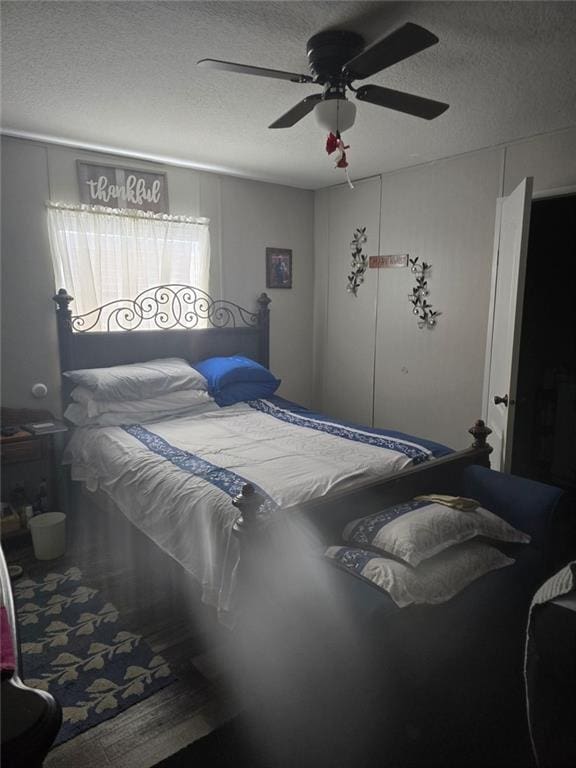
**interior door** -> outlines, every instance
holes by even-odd
[[[510,471],[512,442],[516,397],[520,332],[521,328],[533,179],[529,177],[523,180],[510,195],[497,201],[497,209],[492,278],[491,310],[489,319],[484,387],[484,419],[493,432],[489,440],[494,449],[491,459],[491,465],[495,470]]]

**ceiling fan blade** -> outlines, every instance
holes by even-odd
[[[359,88],[356,93],[356,97],[360,100],[429,120],[436,118],[449,108],[448,104],[424,98],[419,96],[374,85],[367,85]]]
[[[270,125],[269,128],[284,128],[291,127],[313,110],[317,103],[322,100],[324,94],[312,94],[301,101],[290,110]]]
[[[265,68],[213,59],[202,59],[197,62],[198,66],[205,68],[227,71],[243,74],[287,80],[300,83],[306,83],[313,82],[312,76]]]
[[[438,37],[421,26],[409,22],[374,44],[343,65],[343,69],[354,79],[362,79],[370,76],[437,43]]]

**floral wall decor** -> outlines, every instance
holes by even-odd
[[[347,279],[348,279],[347,291],[357,297],[357,292],[359,287],[364,281],[364,274],[368,267],[368,256],[362,252],[362,246],[367,242],[366,227],[360,227],[355,230],[351,244],[351,250],[352,260],[350,272]]]
[[[426,328],[431,329],[435,327],[437,323],[437,317],[442,313],[433,309],[432,305],[426,300],[429,295],[428,282],[431,265],[425,262],[418,264],[418,257],[408,258],[411,266],[411,272],[416,275],[416,283],[408,297],[413,309],[413,314],[418,316],[417,324],[419,328]]]

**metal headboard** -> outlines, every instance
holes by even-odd
[[[169,284],[148,288],[133,299],[114,300],[83,314],[74,315],[69,307],[73,299],[63,287],[53,298],[57,305],[57,320],[61,370],[98,367],[141,361],[155,357],[181,356],[192,362],[215,355],[244,354],[266,366],[269,366],[269,309],[270,299],[264,292],[258,297],[256,311],[251,311],[231,301],[214,299],[203,290],[183,284]]]

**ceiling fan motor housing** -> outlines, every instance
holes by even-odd
[[[342,88],[345,84],[345,79],[342,73],[342,66],[364,49],[364,40],[361,35],[353,32],[340,30],[328,30],[315,35],[307,42],[307,53],[309,61],[309,67],[316,80],[321,84],[334,81],[334,85],[337,85],[338,81],[342,81]]]

